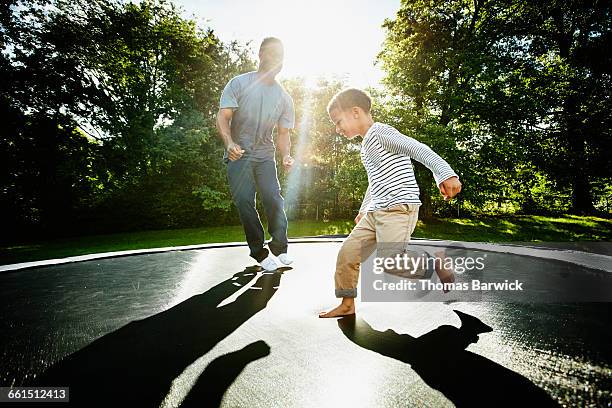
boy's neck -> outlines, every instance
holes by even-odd
[[[365,120],[360,130],[360,133],[364,138],[367,133],[369,129],[370,129],[374,122],[370,114]]]

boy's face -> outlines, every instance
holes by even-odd
[[[332,109],[330,113],[330,117],[336,128],[336,133],[337,133],[349,139],[353,138],[360,135],[363,124],[363,118],[365,115],[361,109],[362,108],[354,107],[348,110]]]

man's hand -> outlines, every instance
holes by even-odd
[[[447,201],[453,198],[461,191],[462,185],[458,178],[459,177],[454,176],[444,181],[440,184],[439,189],[445,201]]]
[[[289,172],[291,169],[295,161],[290,155],[286,155],[283,159],[282,163],[284,167],[285,171]]]
[[[357,224],[358,224],[361,219],[362,219],[365,214],[361,212],[359,212],[357,216],[356,216],[354,220],[356,225]]]
[[[232,142],[228,145],[227,149],[228,155],[229,160],[234,161],[235,161],[241,158],[245,151],[237,144]]]

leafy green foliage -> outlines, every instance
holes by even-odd
[[[610,134],[610,56],[611,22],[609,3],[568,2],[468,1],[433,2],[403,1],[395,19],[386,21],[387,39],[379,57],[387,73],[386,82],[390,94],[388,116],[403,132],[429,144],[443,155],[460,173],[466,187],[461,196],[475,206],[483,206],[513,198],[525,212],[559,209],[577,212],[594,212],[592,186],[598,181],[611,177],[610,161],[607,156],[612,140]],[[534,197],[542,186],[541,179],[546,179],[550,205],[543,199],[536,205]],[[426,208],[433,189],[428,187],[425,191]],[[552,202],[562,197],[567,198],[562,206]]]
[[[50,2],[28,0],[2,10],[2,43],[4,50],[0,66],[4,78],[0,108],[9,121],[2,130],[3,162],[8,168],[3,172],[1,201],[2,209],[14,215],[12,228],[26,235],[30,231],[54,234],[95,231],[186,226],[234,219],[228,203],[221,148],[215,137],[214,118],[221,89],[232,76],[254,67],[249,51],[238,43],[222,44],[212,31],[198,28],[193,21],[184,19],[173,4],[164,0],[129,3],[108,0],[74,1],[55,0]]]
[[[231,203],[222,156],[222,144],[216,139],[215,116],[222,87],[235,75],[256,68],[250,44],[222,43],[213,32],[184,17],[170,0],[130,2],[115,0],[9,0],[0,4],[0,113],[4,120],[0,132],[0,210],[8,215],[6,240],[33,234],[60,235],[235,223],[239,220]],[[610,5],[606,2],[555,1],[543,2],[456,0],[441,2],[404,0],[395,18],[384,23],[388,34],[379,58],[386,73],[385,89],[372,89],[374,119],[388,124],[434,148],[460,175],[465,188],[457,201],[444,203],[428,169],[415,165],[425,217],[511,213],[540,214],[607,212],[612,210],[612,163],[607,156],[612,147],[612,74]],[[325,78],[312,86],[298,77],[283,83],[295,101],[297,126],[292,139],[297,163],[291,175],[279,170],[290,215],[295,218],[353,219],[368,183],[359,159],[359,140],[349,141],[337,135],[325,109],[329,99],[345,85],[341,79]]]

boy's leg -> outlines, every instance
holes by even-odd
[[[384,251],[389,253],[377,254],[377,256],[390,256],[405,249],[416,226],[418,219],[418,205],[408,205],[404,204],[389,209],[376,211],[372,213],[367,213],[353,230],[341,248],[338,257],[335,278],[337,297],[342,297],[342,303],[331,311],[319,314],[319,318],[335,317],[355,313],[354,300],[357,294],[357,285],[359,274],[359,268],[362,257],[368,257],[376,248],[376,244],[384,244]]]
[[[416,226],[418,219],[418,215],[419,205],[406,204],[402,204],[390,208],[373,212],[373,218],[376,232],[377,252],[376,256],[380,258],[394,258],[399,255],[416,256],[416,252],[410,251],[408,247],[411,236]],[[394,268],[385,272],[393,274],[397,272]],[[419,273],[423,271],[414,270],[413,272]]]
[[[384,246],[384,254],[378,254],[378,256],[393,256],[401,252],[406,249],[416,225],[418,218],[419,205],[400,205],[386,210],[382,210],[374,212],[375,223],[377,239],[378,243],[391,243]],[[455,281],[455,276],[452,269],[446,269],[442,262],[435,261],[435,267],[436,273],[442,283],[451,283]],[[438,259],[444,259],[445,255],[445,251],[438,251],[435,254]],[[403,216],[407,213],[408,217]],[[442,290],[446,293],[447,289]]]
[[[363,257],[368,257],[375,248],[376,242],[376,234],[375,227],[373,222],[372,213],[366,213],[352,231],[343,244],[337,256],[336,269],[334,278],[335,282],[335,293],[337,298],[342,298],[341,304],[335,308],[327,312],[320,313],[318,317],[327,318],[348,315],[355,313],[354,299],[357,295],[357,286],[359,275],[360,264]]]
[[[378,254],[378,256],[392,256],[405,250],[415,229],[418,218],[419,205],[403,204],[386,209],[373,212],[374,225],[376,232],[376,239],[379,244],[384,244],[380,247],[384,250],[384,254]]]
[[[442,260],[439,262],[435,261],[435,269],[439,279],[443,283],[451,283],[455,282],[454,270],[446,267],[444,260],[446,257],[446,250],[441,250],[434,253],[436,258]],[[444,293],[448,293],[450,289],[444,288]]]
[[[287,236],[287,228],[288,224],[286,214],[284,210],[284,199],[281,194],[281,190],[277,175],[276,163],[272,160],[256,163],[254,163],[254,173],[257,186],[261,196],[268,223],[268,231],[272,238],[268,245],[271,252],[276,256],[287,252],[288,241]]]
[[[253,174],[252,163],[242,158],[241,160],[231,161],[227,163],[227,173],[229,185],[234,203],[237,208],[250,250],[250,256],[259,262],[265,259],[268,255],[268,250],[263,247],[264,243],[264,231],[255,206],[256,192],[255,179]]]

